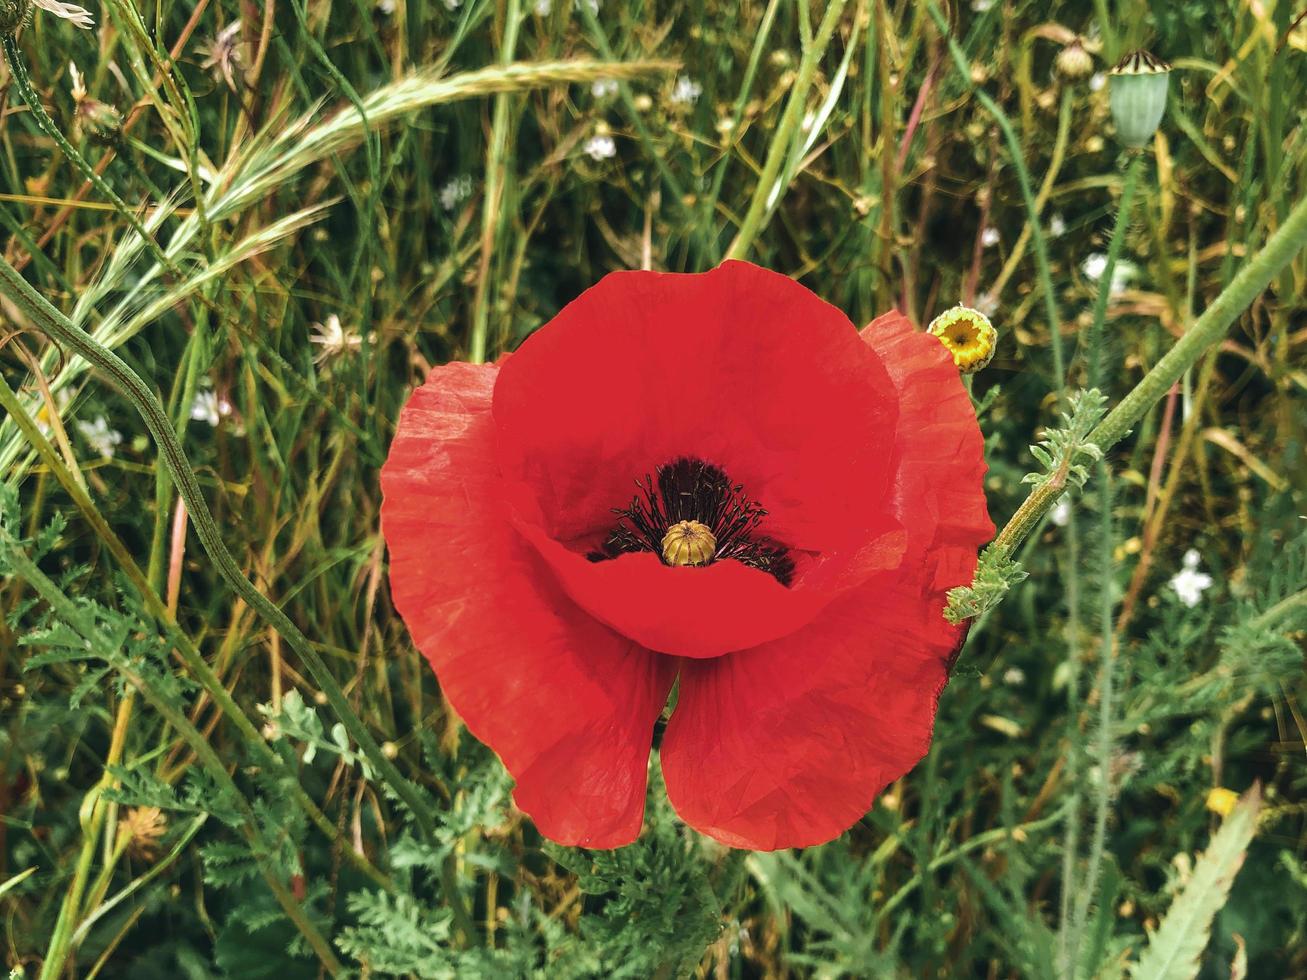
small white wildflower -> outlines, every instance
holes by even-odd
[[[322,348],[314,356],[314,363],[320,365],[333,358],[360,350],[363,338],[356,332],[344,329],[338,316],[333,313],[328,316],[325,323],[313,323],[310,341]]]
[[[440,191],[438,196],[444,210],[451,211],[470,196],[472,192],[472,181],[470,175],[462,175],[449,180]]]
[[[1051,237],[1059,237],[1066,232],[1066,224],[1062,215],[1060,213],[1052,215],[1049,225],[1049,233]]]
[[[60,2],[60,0],[33,0],[34,6],[63,19],[70,21],[74,26],[84,29],[91,29],[94,25],[94,20],[90,12],[83,8],[74,4]]]
[[[220,399],[212,389],[203,389],[196,392],[190,411],[190,419],[198,421],[203,421],[214,427],[218,425],[223,415],[229,414],[231,410],[230,404],[224,399]]]
[[[972,308],[983,314],[987,317],[992,317],[997,313],[999,305],[998,297],[990,292],[986,292],[977,296],[972,304]]]
[[[972,0],[970,5],[972,10],[977,13],[983,13],[991,9],[994,4],[994,0]]]
[[[597,99],[602,99],[614,95],[618,92],[618,83],[616,79],[606,78],[601,78],[594,81],[591,88],[593,96]]]
[[[984,228],[981,234],[981,243],[984,248],[989,248],[993,247],[999,243],[1001,239],[1000,234],[996,228],[991,226]]]
[[[87,92],[82,74],[73,61],[70,61],[68,66],[71,86],[72,95],[75,103],[80,103],[86,98]]]
[[[702,86],[687,75],[679,76],[670,96],[670,102],[677,104],[691,104],[697,101],[702,93]]]
[[[1211,587],[1214,581],[1208,573],[1199,570],[1201,556],[1196,550],[1190,549],[1184,555],[1182,561],[1182,569],[1171,578],[1169,585],[1184,605],[1193,608],[1201,601],[1202,593]]]
[[[240,72],[244,65],[244,54],[239,36],[243,23],[238,18],[221,29],[208,44],[200,46],[200,53],[207,55],[200,67],[211,72],[215,80],[224,82],[231,91],[237,91],[237,80],[241,77]]]
[[[1064,497],[1059,500],[1050,513],[1050,520],[1055,526],[1064,527],[1070,522],[1071,508],[1069,501]]]
[[[552,8],[552,0],[536,0],[533,9],[536,16],[543,17],[548,16]]]
[[[447,10],[451,12],[458,10],[462,4],[462,0],[443,0],[443,3]]]
[[[105,459],[109,459],[114,456],[116,448],[123,440],[122,434],[116,430],[110,428],[104,416],[99,414],[92,423],[81,420],[76,421],[76,427],[92,450]]]
[[[1119,260],[1113,269],[1112,280],[1109,292],[1114,296],[1122,292],[1136,271],[1136,267],[1128,261]],[[1092,253],[1081,263],[1081,271],[1089,279],[1094,282],[1100,281],[1106,271],[1108,261],[1107,256],[1101,253]]]
[[[1024,672],[1021,668],[1013,666],[1008,668],[1002,676],[1003,682],[1010,686],[1019,686],[1025,683],[1026,677]]]
[[[1090,78],[1089,85],[1090,90],[1096,92],[1102,90],[1106,84],[1106,74],[1102,72],[1097,72]]]
[[[583,146],[583,150],[595,161],[600,161],[611,158],[616,155],[616,147],[615,142],[611,136],[601,134],[593,136],[587,140]]]
[[[396,0],[378,0],[375,4],[375,9],[384,16],[388,17],[393,16],[397,8],[396,4]]]

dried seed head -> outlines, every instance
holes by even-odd
[[[694,566],[707,564],[714,556],[717,546],[716,538],[708,527],[699,521],[689,520],[682,520],[668,528],[662,540],[662,555],[667,564],[673,566]]]
[[[74,102],[74,125],[75,131],[107,144],[115,144],[121,136],[122,126],[122,117],[115,108],[89,96],[83,77],[75,63],[69,62],[72,95]]]
[[[957,306],[936,317],[929,326],[928,332],[937,338],[951,354],[955,364],[963,374],[972,374],[984,368],[992,359],[997,343],[997,332],[988,317],[980,311],[962,306]]]
[[[31,12],[31,0],[0,0],[0,35],[12,35],[21,27]]]
[[[1080,38],[1076,37],[1060,51],[1055,60],[1055,67],[1059,75],[1066,80],[1075,81],[1088,77],[1093,72],[1094,64],[1093,57],[1085,48]]]
[[[1142,148],[1151,140],[1159,125],[1165,110],[1171,67],[1168,63],[1143,50],[1137,50],[1127,55],[1110,73],[1110,107],[1119,137],[1126,146],[1132,149]]]
[[[238,91],[238,83],[243,82],[244,57],[241,49],[240,34],[242,23],[239,19],[223,27],[207,45],[200,50],[207,55],[200,67],[210,71],[215,80],[222,82],[233,92]]]
[[[157,854],[157,846],[167,827],[167,820],[158,807],[131,807],[119,821],[119,834],[127,838],[129,851],[136,856],[143,859],[151,859]]]

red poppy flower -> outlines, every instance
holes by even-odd
[[[517,782],[515,800],[547,837],[568,844],[610,848],[631,842],[640,831],[653,729],[678,678],[678,695],[659,750],[669,800],[686,823],[727,844],[762,850],[829,841],[862,816],[885,785],[910,770],[928,749],[937,699],[962,634],[942,619],[946,589],[971,581],[978,546],[992,535],[982,490],[982,438],[969,400],[946,348],[893,312],[857,332],[842,313],[787,277],[736,261],[703,275],[615,272],[580,296],[511,355],[492,365],[450,364],[434,369],[405,407],[383,472],[382,528],[390,550],[393,601],[467,727],[496,751]]]

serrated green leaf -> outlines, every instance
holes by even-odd
[[[1156,931],[1149,936],[1148,945],[1130,973],[1132,980],[1191,980],[1199,974],[1202,953],[1207,947],[1214,918],[1225,903],[1235,876],[1243,863],[1247,848],[1253,836],[1261,803],[1260,785],[1255,784],[1239,801],[1214,836],[1209,846],[1196,863],[1189,881],[1173,903]]]

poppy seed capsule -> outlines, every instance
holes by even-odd
[[[1137,50],[1127,55],[1110,73],[1110,108],[1120,139],[1131,149],[1141,149],[1151,140],[1161,121],[1165,109],[1171,65],[1143,50]]]
[[[665,562],[672,566],[694,566],[707,564],[716,552],[716,540],[711,530],[702,522],[690,520],[683,520],[669,527],[662,540],[662,555]]]
[[[935,318],[928,327],[928,332],[937,338],[950,353],[960,372],[967,375],[975,373],[985,367],[993,357],[997,342],[997,332],[986,315],[973,309],[957,305]]]

